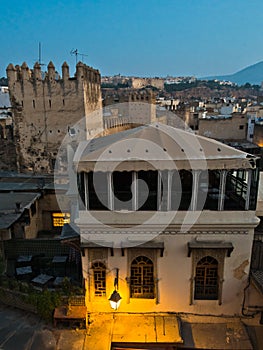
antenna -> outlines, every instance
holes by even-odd
[[[40,66],[46,66],[46,64],[42,63],[42,59],[41,54],[42,53],[41,50],[41,42],[39,42],[38,49],[38,60],[37,60]]]
[[[40,66],[41,64],[41,44],[39,41],[39,61],[38,59]]]
[[[71,55],[75,55],[76,59],[76,65],[78,60],[78,55],[82,56],[82,62],[85,55],[85,57],[88,57],[88,55],[81,53],[78,52],[78,49],[72,49],[70,52]]]

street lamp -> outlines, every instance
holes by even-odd
[[[117,310],[120,305],[122,297],[121,299],[121,297],[117,290],[118,290],[118,282],[119,270],[120,269],[116,268],[116,276],[114,280],[114,287],[115,289],[111,295],[109,299],[111,307],[115,310]]]

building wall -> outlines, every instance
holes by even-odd
[[[156,119],[156,104],[155,95],[150,91],[137,92],[135,91],[129,91],[131,92],[120,93],[112,95],[107,95],[103,101],[104,111],[107,112],[108,116],[104,116],[104,123],[105,129],[115,127],[119,125],[123,125],[128,123],[133,124],[140,124],[144,125],[155,121]]]
[[[54,231],[54,228],[52,222],[52,212],[59,212],[63,209],[63,212],[70,212],[70,205],[68,196],[64,195],[60,193],[59,196],[59,204],[55,193],[51,193],[49,194],[45,194],[39,201],[39,214],[38,231],[50,231],[50,232]]]
[[[189,127],[194,130],[197,130],[199,125],[199,119],[202,115],[202,113],[200,112],[193,112],[189,110],[186,110],[185,113],[184,118],[185,118],[184,120]]]
[[[139,89],[148,86],[152,86],[162,90],[164,89],[164,82],[165,80],[161,78],[132,78],[131,81],[132,88]]]
[[[256,124],[254,129],[254,133],[253,142],[257,144],[258,146],[263,147],[263,125],[258,125]]]
[[[175,229],[169,228],[173,233],[166,232],[158,237],[158,241],[164,242],[164,254],[161,258],[159,249],[138,249],[139,255],[155,254],[156,264],[155,271],[159,290],[157,299],[143,299],[129,298],[129,287],[125,278],[129,276],[128,249],[124,249],[124,257],[120,249],[114,249],[114,256],[111,256],[110,248],[97,253],[97,257],[105,262],[107,268],[106,283],[107,288],[106,297],[94,297],[93,282],[93,273],[91,269],[91,259],[89,255],[95,253],[90,249],[85,249],[85,255],[82,259],[84,277],[86,281],[86,301],[89,311],[100,312],[111,311],[108,299],[114,288],[115,269],[119,267],[119,292],[123,299],[119,311],[124,312],[186,312],[199,314],[226,315],[240,314],[243,297],[243,291],[246,285],[249,271],[254,228],[258,222],[253,212],[221,212],[203,211],[195,225],[185,234],[179,232],[178,225],[185,214],[178,212],[171,226]],[[223,271],[222,304],[220,305],[218,300],[195,300],[191,304],[191,285],[193,277],[193,251],[189,258],[187,244],[195,240],[202,241],[231,242],[234,248],[230,257],[224,255],[223,262]],[[81,236],[83,241],[88,231],[88,226],[84,224],[85,220],[85,213],[81,212],[77,223],[81,230]],[[140,222],[138,213],[133,216],[134,222]],[[133,220],[125,219],[126,224],[131,224]],[[113,221],[107,221],[107,225],[118,220],[112,218]],[[212,255],[214,251],[208,250],[206,254]],[[123,222],[118,221],[119,225],[123,225]]]
[[[11,233],[11,237],[9,238],[18,239],[28,239],[37,238],[37,234],[39,229],[41,220],[41,216],[39,210],[39,199],[36,199],[35,201],[30,204],[30,208],[29,206],[21,209],[22,213],[18,220],[11,225],[10,229]]]
[[[26,226],[25,227],[25,237],[23,238],[28,239],[37,238],[37,233],[39,229],[40,216],[39,209],[39,200],[35,201],[35,204],[33,204],[35,208],[35,211],[32,211],[32,205],[29,211],[30,223],[30,225]]]
[[[256,215],[263,217],[263,172],[260,172],[259,175],[259,180],[258,195],[257,202]]]
[[[11,108],[0,108],[0,170],[7,171],[17,171],[17,161],[16,150],[14,142],[13,129],[13,121]],[[8,95],[8,90],[7,93]]]
[[[223,119],[205,119],[199,118],[199,126],[198,130],[199,130],[198,134],[204,136],[216,139],[235,139],[237,140],[246,139],[247,122],[244,115],[233,116],[233,114],[231,118]]]
[[[1,242],[5,240],[7,240],[11,239],[11,234],[10,229],[1,229],[0,232],[0,238]],[[2,253],[0,248],[0,256],[1,258],[1,253]]]
[[[76,73],[74,77],[70,78],[68,65],[65,62],[62,67],[62,80],[58,75],[52,62],[48,64],[48,71],[43,79],[40,65],[36,63],[31,71],[25,63],[20,66],[14,67],[11,63],[7,68],[7,73],[11,102],[14,113],[14,133],[18,157],[19,169],[22,172],[26,172],[33,171],[38,173],[42,172],[47,173],[52,172],[57,153],[63,139],[77,122],[86,116],[87,135],[92,130],[102,129],[102,119],[101,112],[91,117],[92,112],[101,108],[100,72],[79,62],[76,67]]]

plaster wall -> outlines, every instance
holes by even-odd
[[[237,116],[226,119],[205,119],[199,118],[199,130],[198,134],[204,136],[217,139],[232,139],[239,140],[246,139],[247,121],[244,116]]]
[[[34,213],[32,211],[32,205],[29,211],[30,221],[30,225],[26,226],[25,227],[25,236],[24,238],[28,239],[32,239],[37,237],[37,233],[39,229],[40,218],[39,207],[39,201],[38,199],[35,203],[35,209],[36,209]]]
[[[38,231],[42,231],[40,230],[46,231],[53,230],[52,220],[51,213],[54,212],[59,212],[62,210],[65,212],[70,212],[70,205],[68,196],[61,194],[59,196],[60,203],[58,204],[56,195],[55,193],[51,193],[49,194],[45,194],[39,201],[39,210]]]
[[[138,89],[141,88],[148,86],[152,86],[162,90],[164,89],[164,79],[158,78],[132,78],[131,84],[132,82],[132,88]]]
[[[111,256],[111,250],[107,249],[107,257],[105,261],[107,268],[106,282],[107,286],[106,297],[94,297],[93,280],[93,274],[89,262],[89,249],[85,249],[85,255],[81,259],[85,270],[84,277],[86,281],[86,300],[89,311],[104,312],[111,311],[108,299],[114,288],[114,280],[117,267],[119,271],[119,292],[123,299],[119,311],[124,312],[184,312],[210,315],[231,315],[240,314],[243,298],[243,291],[246,285],[250,264],[250,258],[253,241],[254,228],[258,222],[253,212],[216,212],[204,211],[193,227],[186,233],[179,233],[176,228],[180,220],[172,223],[169,229],[157,237],[158,241],[164,242],[164,256],[160,257],[160,249],[156,249],[156,262],[155,276],[158,281],[158,297],[154,299],[143,299],[129,298],[129,287],[126,279],[129,275],[128,248],[124,250],[124,257],[120,249],[114,249],[114,256]],[[230,257],[224,256],[224,260],[222,295],[222,304],[220,305],[218,300],[191,300],[191,280],[194,274],[192,255],[188,257],[187,243],[197,240],[202,241],[217,241],[231,242],[234,248]],[[81,230],[81,236],[85,237],[88,227],[84,228],[83,221],[84,215],[81,211],[78,225]],[[147,249],[142,249],[142,255],[147,255]]]

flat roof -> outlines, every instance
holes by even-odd
[[[18,177],[12,175],[8,176],[8,175],[3,176],[2,177],[0,173],[0,192],[17,191],[24,191],[22,192],[33,191],[48,190],[52,190],[56,189],[67,191],[69,187],[69,184],[55,184],[53,180],[52,182],[50,179],[33,178]]]

